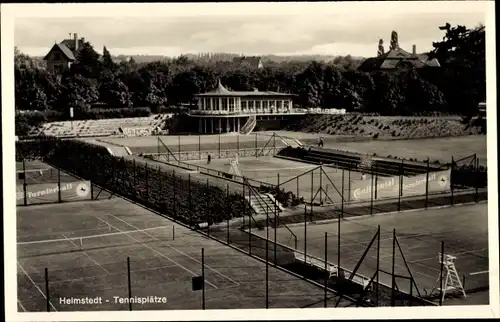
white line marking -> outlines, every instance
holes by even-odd
[[[200,264],[202,263],[198,260],[176,248],[164,242],[161,242],[165,245],[183,255]],[[236,285],[240,285],[241,284],[237,282],[227,276],[212,268],[205,264],[204,266],[220,275]],[[137,227],[132,224],[131,224],[124,220],[113,215],[109,215],[116,219],[121,221],[131,227],[134,228],[138,229],[138,227]],[[158,240],[155,236],[150,235],[149,233],[145,232],[145,234],[149,236]]]
[[[41,240],[25,242],[18,242],[17,245],[25,245],[41,243],[57,242],[61,242],[69,240],[99,238],[118,235],[123,235],[125,234],[137,232],[137,230],[132,230],[134,231],[121,231],[113,233],[94,235],[75,237],[69,237],[58,239],[45,240]],[[144,229],[141,231],[155,230],[172,227],[170,226],[161,226],[157,227]],[[113,226],[110,227],[114,228]]]
[[[475,272],[468,274],[471,276],[483,274],[485,274],[489,273],[489,270],[485,270],[487,271],[481,271]]]
[[[89,255],[88,254],[86,251],[82,251],[83,254],[85,255],[98,266],[108,274],[110,274],[110,272],[108,271],[95,260]],[[67,240],[77,248],[79,248],[79,246],[72,241],[73,240],[68,239]],[[60,234],[64,237],[67,238],[64,234]]]
[[[126,232],[122,231],[108,222],[101,218],[96,216],[93,216],[96,218],[109,225],[113,228],[123,233],[133,240],[147,248],[166,259],[169,260],[180,267],[194,276],[198,276],[198,274],[197,274],[185,267],[180,264],[162,253],[151,247],[138,240],[131,236]],[[212,286],[217,289],[218,289],[218,287],[206,280],[205,281],[206,283]]]
[[[39,287],[33,280],[23,267],[21,266],[19,262],[17,262],[17,263],[19,267],[37,289],[43,297],[45,299],[47,299],[46,295],[43,292]],[[54,307],[54,306],[50,300],[49,299],[49,303],[52,308],[56,311],[58,310]]]
[[[22,304],[20,300],[18,298],[17,301],[19,305],[25,313],[26,311],[27,313],[27,311],[23,305]]]

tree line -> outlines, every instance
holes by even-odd
[[[73,106],[75,113],[86,114],[93,103],[104,103],[109,108],[126,110],[128,115],[145,108],[155,112],[184,103],[193,103],[195,94],[213,89],[219,80],[230,89],[240,91],[258,89],[296,94],[294,102],[299,107],[343,108],[347,110],[384,115],[411,115],[435,112],[468,115],[475,115],[478,103],[485,100],[485,29],[481,26],[471,29],[447,24],[440,28],[444,33],[443,39],[433,44],[434,49],[429,53],[429,57],[438,59],[442,68],[425,68],[386,72],[382,71],[364,72],[357,69],[359,61],[349,56],[326,62],[312,61],[293,61],[269,62],[261,69],[237,65],[230,61],[209,62],[189,59],[185,55],[172,60],[137,64],[133,59],[116,63],[108,50],[104,47],[102,56],[96,52],[90,42],[85,43],[68,71],[58,75],[42,68],[29,57],[15,50],[15,94],[17,111],[40,111],[61,117],[68,117],[69,108]]]

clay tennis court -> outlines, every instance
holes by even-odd
[[[349,270],[353,270],[380,225],[381,229],[380,248],[380,268],[390,274],[380,274],[380,282],[391,286],[392,254],[392,234],[394,229],[411,272],[422,295],[432,290],[440,274],[440,267],[437,254],[441,251],[441,242],[444,241],[444,253],[456,256],[456,268],[461,278],[465,277],[466,299],[444,300],[445,304],[449,303],[465,305],[474,304],[489,304],[489,286],[488,269],[489,265],[488,248],[488,237],[487,202],[481,204],[458,206],[448,208],[378,215],[349,218],[341,221],[340,230],[340,266]],[[302,224],[287,225],[297,237],[298,250],[323,260],[325,256],[325,231],[327,235],[327,249],[328,263],[338,264],[338,221],[328,223]],[[370,279],[376,271],[377,245],[376,240],[357,272]],[[396,247],[395,258],[395,274],[409,276],[401,254]],[[290,234],[287,228],[277,228],[277,242],[284,245],[289,244]],[[400,289],[410,293],[410,280],[399,278],[395,281]],[[265,238],[265,231],[253,230],[251,232]],[[269,237],[274,235],[274,230],[270,227]],[[416,288],[411,291],[416,295]]]
[[[206,309],[229,309],[264,308],[266,303],[265,280],[266,264],[184,227],[123,199],[116,198],[104,201],[88,201],[17,208],[17,256],[18,278],[18,311],[46,311],[45,267],[48,273],[49,306],[52,311],[129,310],[128,304],[115,303],[115,297],[125,298],[129,296],[127,265],[127,257],[130,258],[131,297],[158,297],[166,300],[160,303],[133,304],[132,310],[202,309],[202,291],[192,291],[192,277],[202,275],[201,251],[204,247],[205,301]],[[322,307],[324,294],[322,288],[275,268],[269,267],[268,300],[269,308]],[[101,304],[64,304],[61,298],[84,298],[101,298]],[[348,301],[342,301],[342,306],[351,305]],[[332,298],[329,307],[336,301]]]
[[[334,202],[339,202],[341,198],[339,193],[342,189],[342,170],[327,166],[323,166],[323,172],[319,170],[318,165],[314,165],[301,162],[267,156],[257,158],[253,157],[238,158],[238,166],[242,175],[250,179],[252,183],[260,181],[261,182],[278,185],[286,191],[290,191],[307,201],[311,200],[311,190],[313,194],[312,198],[318,203],[320,196],[318,189],[323,186],[322,198],[325,202],[330,201],[329,198]],[[187,163],[194,165],[198,165],[222,172],[230,173],[231,170],[230,159],[212,159],[209,165],[206,160],[196,161],[187,161]],[[362,174],[360,172],[344,170],[344,188],[347,197],[348,193],[348,184],[349,180],[353,182],[360,179]],[[370,175],[365,173],[365,178],[369,179]]]

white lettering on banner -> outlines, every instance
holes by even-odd
[[[415,193],[413,190],[425,186],[427,182],[427,173],[413,177],[403,177],[403,182],[402,186],[403,194],[407,191]],[[393,177],[375,185],[377,193],[394,193],[394,197],[396,197],[399,191],[399,185],[400,179],[397,177]],[[449,184],[450,170],[437,172],[429,173],[428,180],[429,184],[437,181],[439,188],[434,187],[434,190],[445,190]],[[370,183],[363,187],[354,189],[352,193],[353,198],[359,200],[367,197],[371,197],[372,190],[372,184]]]
[[[128,136],[150,136],[152,132],[152,129],[149,127],[144,127],[140,128],[136,127],[125,127],[127,128],[122,128],[125,135]]]
[[[30,198],[34,198],[51,194],[58,193],[59,189],[59,187],[57,186],[53,188],[46,188],[46,189],[33,192],[27,192],[27,197]],[[72,183],[68,183],[63,186],[61,186],[60,190],[63,191],[69,190],[72,189],[73,185]]]

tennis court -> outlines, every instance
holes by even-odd
[[[17,207],[17,232],[18,306],[20,311],[46,311],[46,294],[48,294],[50,311],[129,310],[128,303],[120,303],[120,299],[131,297],[147,298],[149,302],[131,305],[133,310],[202,309],[202,291],[192,291],[192,277],[201,275],[204,270],[205,282],[205,309],[227,309],[266,308],[266,264],[257,260],[129,202],[118,198],[112,200]],[[323,307],[324,289],[280,270],[268,266],[268,288],[267,297],[270,308]],[[87,297],[96,300],[94,304],[65,304],[63,299],[82,299]],[[128,286],[127,258],[130,257],[130,290]],[[45,267],[47,271],[48,292],[46,290]],[[202,248],[204,248],[204,269],[202,264]],[[352,303],[347,301],[340,305],[345,306]],[[151,302],[155,296],[160,302]],[[329,306],[336,302],[334,297]]]
[[[281,189],[292,192],[296,195],[302,197],[307,201],[313,199],[316,203],[321,199],[327,204],[330,200],[338,203],[341,199],[339,192],[342,190],[342,175],[344,175],[344,192],[347,198],[348,194],[349,182],[353,183],[357,180],[361,180],[362,174],[354,171],[343,171],[333,167],[323,166],[323,172],[316,165],[274,157],[266,156],[257,158],[253,157],[238,158],[238,167],[242,176],[255,180],[250,182],[259,181],[276,185],[280,185]],[[198,161],[188,161],[187,163],[198,165],[223,172],[230,173],[231,165],[229,159],[212,159],[209,165],[206,160]],[[365,180],[370,179],[370,175],[365,173]],[[322,186],[321,198],[319,191]]]
[[[404,256],[421,294],[430,293],[440,275],[440,269],[438,253],[441,252],[441,242],[444,242],[444,253],[457,257],[455,261],[458,274],[464,283],[467,298],[446,299],[444,303],[467,305],[472,304],[489,304],[489,278],[487,203],[459,206],[435,210],[422,210],[410,212],[348,218],[342,220],[340,226],[340,266],[352,272],[377,230],[379,224],[381,228],[380,243],[380,268],[388,273],[380,273],[379,281],[390,286],[392,281],[391,277],[393,250],[393,228],[400,244],[402,252],[395,250],[395,274],[408,277],[409,275],[402,256]],[[299,250],[324,261],[325,255],[325,233],[327,233],[327,262],[338,264],[338,221],[326,223],[287,225],[296,235]],[[377,263],[377,241],[374,242],[357,272],[370,279],[376,271]],[[290,232],[285,228],[277,228],[277,242],[286,245],[290,237]],[[410,283],[408,279],[397,278],[396,283],[399,289],[410,293]],[[252,233],[265,238],[265,232],[252,229]],[[271,232],[268,236],[274,236],[274,231],[270,228]],[[416,295],[416,288],[411,291]]]
[[[35,160],[31,161],[26,161],[23,166],[23,162],[16,162],[16,185],[22,185],[23,183],[30,184],[53,183],[57,183],[59,179],[58,174],[58,170],[51,166],[39,160]],[[63,171],[60,171],[60,182],[71,182],[79,180],[72,176]],[[25,175],[26,183],[22,176],[23,172]]]

